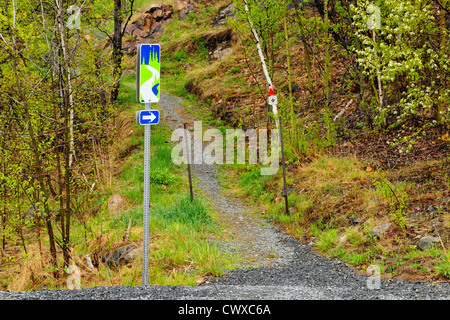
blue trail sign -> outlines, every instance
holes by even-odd
[[[160,112],[157,110],[140,110],[142,111],[137,111],[136,120],[137,118],[137,123],[141,125],[154,125],[159,123],[160,117]]]

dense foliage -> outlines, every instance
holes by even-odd
[[[111,85],[112,64],[107,51],[99,48],[102,41],[94,31],[109,26],[91,9],[96,4],[92,1],[70,6],[61,0],[49,1],[2,1],[0,12],[0,160],[1,164],[0,177],[1,246],[3,250],[9,245],[18,245],[27,254],[27,244],[24,236],[25,226],[36,225],[41,240],[41,228],[47,232],[52,266],[57,267],[56,244],[63,250],[64,265],[68,265],[70,257],[70,224],[75,213],[86,213],[93,198],[92,192],[102,187],[98,174],[99,160],[108,147],[108,142],[113,136],[109,125],[114,118],[115,108],[108,98]],[[103,15],[111,10],[103,3]],[[77,219],[83,219],[83,215],[76,215]]]

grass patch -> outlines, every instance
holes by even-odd
[[[327,252],[334,247],[338,240],[338,233],[336,229],[330,229],[318,234],[318,240],[316,244],[316,245],[319,250],[323,252]]]
[[[196,230],[211,230],[211,228],[214,224],[212,218],[211,218],[201,200],[195,198],[193,202],[191,202],[189,196],[183,196],[178,199],[178,201],[169,207],[163,206],[158,206],[152,210],[152,217],[164,222],[166,224],[178,223],[191,226]]]

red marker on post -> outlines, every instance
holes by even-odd
[[[274,91],[272,87],[270,87],[269,90],[269,105],[277,105],[277,96],[276,96]]]

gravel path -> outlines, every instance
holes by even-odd
[[[232,197],[225,195],[220,185],[216,167],[212,165],[193,165],[193,174],[196,186],[209,203],[217,209],[219,219],[226,226],[227,238],[216,242],[225,254],[238,255],[244,258],[235,261],[240,268],[218,278],[211,278],[202,285],[197,287],[165,286],[131,287],[98,287],[79,290],[46,290],[30,292],[10,292],[0,291],[0,299],[98,300],[118,299],[125,300],[186,300],[303,300],[378,299],[401,300],[443,299],[450,300],[450,283],[415,282],[381,279],[374,290],[372,279],[357,273],[350,267],[336,259],[330,260],[315,253],[310,246],[284,234],[264,220],[251,213],[247,206]],[[184,120],[192,125],[192,119],[184,112],[183,101],[179,98],[163,93],[160,103],[163,118],[173,129],[182,127]]]
[[[244,268],[285,264],[293,260],[294,245],[287,245],[285,240],[289,238],[263,219],[252,213],[248,207],[235,198],[226,195],[226,190],[222,190],[217,173],[218,169],[215,164],[210,165],[204,164],[192,164],[192,172],[196,188],[200,190],[202,195],[218,214],[217,218],[226,231],[226,239],[220,239],[216,242],[225,254],[229,254],[233,257],[240,257],[235,262],[236,266]],[[191,146],[193,146],[193,120],[191,115],[184,111],[192,106],[184,108],[182,99],[168,94],[163,94],[159,104],[161,108],[163,117],[172,129],[183,128],[183,123],[187,122],[187,127],[191,132]]]

